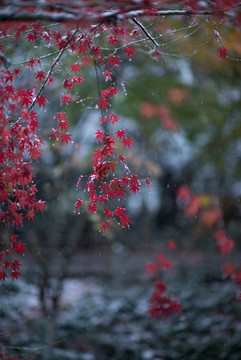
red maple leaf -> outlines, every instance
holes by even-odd
[[[81,205],[82,207],[83,201],[79,198],[75,203],[74,205],[75,207],[74,213],[75,212],[78,210],[79,212]]]
[[[180,186],[177,190],[177,194],[178,200],[183,201],[190,200],[191,196],[192,196],[192,192],[191,191],[187,185],[184,185]]]
[[[11,263],[10,262],[6,260],[5,262],[4,260],[3,267],[4,269],[8,269],[10,267]]]
[[[96,213],[97,209],[97,207],[95,203],[91,204],[93,203],[90,203],[87,208],[89,209],[87,211],[91,213],[91,214]]]
[[[79,72],[81,72],[81,64],[77,63],[73,64],[72,63],[69,67],[71,68],[71,72],[74,72],[75,74],[75,75]]]
[[[22,97],[20,101],[22,106],[30,107],[29,106],[29,104],[30,106],[33,100],[33,91],[32,91],[29,89],[25,91],[26,90],[19,89],[18,92],[18,96]]]
[[[94,158],[93,163],[94,167],[96,167],[100,159],[102,160],[103,159],[103,155],[101,149],[99,148],[95,150],[94,151],[94,155],[92,155],[93,160]]]
[[[38,104],[40,109],[41,105],[42,106],[45,108],[45,104],[49,102],[46,100],[46,96],[42,95],[38,97],[36,101]]]
[[[105,123],[107,123],[107,117],[105,116],[101,116],[100,120],[100,124]]]
[[[66,115],[65,112],[60,112],[56,114],[53,119],[53,124],[54,122],[54,121],[56,118],[60,121],[61,120],[65,120],[66,119]]]
[[[147,186],[149,191],[150,191],[150,187],[151,183],[147,177],[145,180],[146,186]]]
[[[178,248],[177,247],[175,240],[171,239],[169,239],[167,244],[169,252],[170,251],[174,251]]]
[[[112,74],[109,70],[105,70],[104,72],[104,76],[106,80],[110,80],[111,82],[112,78],[111,76]]]
[[[45,201],[39,200],[39,201],[35,203],[35,204],[36,211],[40,211],[43,215],[43,209],[45,209],[48,207],[45,205]]]
[[[21,265],[19,261],[18,260],[14,260],[11,265],[12,270],[14,271],[18,271],[20,269]]]
[[[225,48],[221,48],[223,49],[219,49],[218,54],[220,58],[226,58],[227,56],[227,49]]]
[[[37,71],[36,73],[36,77],[35,78],[40,80],[38,81],[40,81],[44,80],[46,75],[44,71],[42,69],[41,71]]]
[[[11,244],[17,243],[16,242],[17,235],[12,235],[10,239]]]
[[[58,130],[52,129],[51,132],[51,138],[53,138],[54,143],[57,139],[58,142],[60,133]]]
[[[109,221],[102,221],[101,229],[104,233],[106,230],[107,229],[109,229],[110,223]]]
[[[81,59],[81,63],[85,64],[84,65],[84,66],[91,65],[91,62],[89,57],[84,57]]]
[[[70,79],[65,78],[63,84],[63,86],[66,90],[71,91],[71,90],[73,86],[73,84],[70,80]]]
[[[107,57],[107,64],[110,64],[112,68],[116,65],[117,66],[119,67],[120,57],[117,55],[109,55],[111,56]]]
[[[181,313],[182,306],[181,305],[178,301],[174,300],[171,299],[170,296],[163,295],[162,291],[159,293],[155,292],[150,300],[151,304],[149,311],[150,314],[152,319],[161,319],[165,320],[171,316],[172,314],[176,313],[180,315]]]
[[[218,243],[222,243],[225,239],[227,237],[226,232],[224,229],[218,229],[220,230],[216,230],[214,234],[214,237],[217,242]]]
[[[7,273],[1,270],[0,271],[0,280],[4,280],[3,281],[7,278],[8,278],[8,277]]]
[[[107,209],[103,209],[105,210],[103,211],[106,216],[107,216],[108,220],[109,220],[113,215],[112,211],[108,208],[105,208]]]
[[[123,148],[127,147],[126,146],[130,149],[130,146],[133,145],[134,145],[133,139],[132,139],[129,137],[125,138],[123,138],[121,142],[123,144]]]
[[[48,86],[52,85],[53,81],[53,77],[51,75],[48,80],[48,84],[47,82]]]
[[[188,205],[185,209],[185,213],[189,216],[191,217],[196,216],[199,210],[200,205],[200,201],[198,197],[196,196],[192,196],[192,197],[189,204]]]
[[[109,87],[108,90],[109,90],[109,94],[110,96],[117,95],[118,90],[116,86],[111,86],[113,87]]]
[[[113,123],[112,124],[113,126],[116,122],[118,125],[119,116],[117,115],[111,114],[109,117],[109,121]]]
[[[23,242],[19,241],[15,243],[12,246],[11,250],[15,252],[17,254],[19,252],[23,254],[24,251],[28,251],[27,250],[25,247]]]
[[[13,281],[14,280],[18,280],[18,276],[20,275],[20,272],[16,271],[12,271],[11,275],[10,275]]]
[[[82,84],[84,80],[85,79],[80,76],[76,77],[74,77],[69,80],[72,81],[73,85],[78,84]]]
[[[103,129],[102,131],[97,129],[97,132],[94,134],[96,134],[96,138],[94,139],[98,142],[103,140],[101,139],[104,137],[104,133]]]
[[[233,250],[234,246],[234,242],[233,240],[230,236],[228,237],[222,242],[220,242],[218,243],[219,249],[222,254],[226,254],[230,253]]]
[[[66,131],[67,129],[70,125],[68,120],[66,119],[62,119],[64,120],[59,121],[58,127],[62,128],[61,129],[61,131]]]
[[[155,293],[156,292],[161,292],[161,293],[165,291],[166,290],[166,286],[165,282],[159,279],[157,279],[154,284]]]
[[[129,46],[124,49],[124,54],[129,57],[130,60],[132,56],[135,56],[135,49],[131,46]]]
[[[114,211],[115,216],[119,216],[120,217],[124,215],[125,213],[125,211],[126,209],[120,206],[116,208],[115,213]]]
[[[130,188],[130,192],[134,192],[132,193],[136,194],[136,191],[140,191],[139,188],[141,185],[140,180],[139,182],[138,176],[137,176],[134,174],[130,176],[129,179],[130,185],[129,183]]]
[[[33,210],[29,210],[26,215],[26,217],[28,220],[28,222],[31,218],[33,220],[35,217],[34,211]]]
[[[119,186],[115,188],[115,196],[116,194],[118,199],[119,199],[121,195],[125,200],[124,192],[125,193],[127,192],[120,186]]]
[[[69,141],[72,142],[71,136],[73,136],[68,132],[63,132],[59,134],[59,138],[61,139],[61,143],[64,143],[64,141],[67,146]]]
[[[171,270],[173,266],[173,262],[166,257],[163,253],[158,253],[156,257],[157,257],[157,262],[160,268],[163,268],[167,270]]]
[[[152,262],[148,263],[145,267],[146,273],[148,275],[156,274],[158,272],[159,266],[156,262]]]
[[[100,110],[103,108],[106,110],[107,110],[106,106],[110,106],[110,105],[107,101],[105,97],[103,97],[99,99],[97,103],[97,106],[99,106]]]
[[[14,213],[14,222],[16,225],[16,227],[18,227],[20,223],[23,227],[22,219],[23,221],[23,215],[20,213]]]
[[[117,45],[118,43],[118,39],[117,41],[116,37],[114,37],[111,33],[111,35],[107,37],[109,44],[111,44],[113,45],[114,48],[116,43]]]
[[[120,222],[123,228],[125,225],[129,230],[130,228],[129,223],[133,223],[133,222],[129,220],[129,216],[125,214],[122,214],[124,215],[120,218]]]
[[[26,38],[28,41],[29,42],[33,42],[37,40],[37,34],[35,33],[29,33],[26,37]]]
[[[71,97],[72,96],[68,95],[65,94],[61,97],[60,102],[62,104],[62,106],[65,102],[68,106],[70,101],[71,101]]]
[[[125,165],[125,161],[124,163],[125,158],[125,156],[124,158],[122,154],[119,154],[118,157],[121,163]]]
[[[27,59],[28,62],[27,64],[32,70],[35,65],[36,67],[36,59],[32,58],[28,60]]]

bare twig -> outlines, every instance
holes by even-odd
[[[154,51],[156,52],[159,45],[158,44],[156,41],[147,30],[142,23],[139,22],[136,18],[137,17],[133,17],[133,20],[136,25],[142,30],[147,37],[147,38],[153,42],[154,46]]]

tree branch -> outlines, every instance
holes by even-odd
[[[0,2],[0,21],[14,21],[18,20],[27,21],[40,21],[53,22],[76,21],[76,22],[83,21],[84,23],[103,22],[108,22],[130,18],[134,18],[147,15],[158,16],[194,16],[221,15],[232,16],[232,11],[240,11],[236,9],[241,8],[241,3],[228,8],[198,10],[194,11],[187,9],[158,9],[155,5],[147,7],[141,3],[137,6],[122,4],[121,1],[117,8],[116,3],[112,3],[107,1],[101,1],[99,4],[92,1],[85,2],[81,1],[65,2],[61,1],[52,3],[49,1],[45,3],[40,1],[30,2],[20,1],[4,2]]]
[[[37,100],[42,92],[48,81],[52,73],[55,66],[62,56],[68,47],[70,43],[76,34],[79,30],[80,29],[76,29],[72,34],[67,42],[65,46],[59,53],[57,57],[52,64],[50,69],[47,74],[44,81],[41,86],[33,102],[30,106],[27,112],[29,113],[34,106],[36,104]]]
[[[154,39],[143,25],[134,17],[133,20],[136,25],[142,30],[147,37],[149,39],[153,42],[154,46],[154,51],[156,52],[159,45],[158,44],[155,39]]]

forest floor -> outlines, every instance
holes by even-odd
[[[183,307],[181,316],[175,315],[165,322],[161,320],[151,321],[148,312],[154,278],[146,277],[144,266],[155,258],[155,252],[149,249],[133,252],[118,246],[110,252],[102,249],[94,253],[84,252],[75,254],[69,266],[69,277],[64,280],[59,312],[56,317],[55,340],[51,345],[51,360],[73,359],[86,360],[173,360],[183,359],[192,360],[241,360],[241,303],[237,299],[237,287],[222,276],[221,265],[228,260],[212,253],[192,252],[172,253],[168,255],[175,263],[174,270],[160,274],[167,284],[167,293],[180,301]],[[19,280],[16,284],[7,283],[2,286],[0,292],[0,344],[10,354],[21,354],[25,358],[46,360],[46,338],[51,320],[49,316],[45,317],[41,314],[38,294],[39,290],[35,282],[29,278]],[[235,263],[240,263],[241,254],[236,253],[232,256]]]

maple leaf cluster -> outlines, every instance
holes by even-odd
[[[111,104],[112,97],[118,94],[118,86],[112,82],[113,68],[119,67],[122,58],[130,58],[135,56],[135,50],[133,46],[125,46],[117,53],[111,53],[103,51],[96,43],[96,34],[106,37],[106,41],[113,47],[128,43],[129,33],[122,27],[112,23],[95,26],[87,26],[84,30],[74,26],[63,27],[57,30],[51,27],[44,26],[39,22],[27,22],[3,23],[0,27],[0,98],[0,197],[1,201],[0,210],[0,221],[4,226],[12,227],[14,231],[26,221],[34,220],[37,212],[42,212],[46,207],[45,202],[37,198],[37,188],[34,182],[33,162],[38,160],[41,155],[41,147],[43,140],[40,134],[40,119],[41,109],[45,110],[50,101],[47,90],[53,85],[55,75],[59,70],[59,61],[66,53],[71,54],[73,60],[65,72],[60,96],[59,111],[54,114],[50,136],[54,142],[58,141],[64,145],[68,145],[72,140],[72,135],[70,131],[70,121],[67,115],[67,109],[76,99],[76,91],[86,84],[82,72],[82,67],[99,67],[108,86],[104,89],[99,91],[99,96],[95,105],[101,113],[100,126],[104,129],[98,129],[96,133],[96,141],[99,146],[94,152],[92,159],[93,171],[85,182],[85,190],[87,194],[87,200],[77,199],[74,211],[79,212],[81,206],[85,204],[88,212],[93,213],[101,211],[104,217],[100,227],[105,232],[109,227],[111,222],[119,224],[123,227],[129,228],[132,222],[126,212],[125,207],[116,204],[116,200],[125,199],[127,192],[135,194],[140,191],[141,181],[149,188],[151,183],[147,178],[143,181],[136,175],[131,173],[126,163],[122,153],[133,146],[134,142],[124,129],[119,129],[119,116],[109,111]],[[42,44],[46,44],[49,49],[53,48],[55,56],[48,68],[44,62],[44,57],[31,57],[16,66],[6,66],[8,49],[9,35],[14,43],[21,38],[31,46],[33,50]],[[6,270],[11,268],[11,264],[8,258],[17,248],[15,243],[14,248],[10,239],[8,253],[4,249],[1,253],[1,279],[3,280],[8,276]],[[107,126],[112,126],[113,131],[107,131]],[[81,185],[81,175],[78,182],[78,189]],[[31,80],[26,81],[26,72]],[[109,200],[113,201],[112,210]]]
[[[150,303],[149,313],[152,319],[158,319],[167,320],[171,315],[175,314],[181,314],[182,306],[177,300],[171,298],[166,292],[167,287],[165,281],[158,279],[154,283],[154,288],[153,292],[149,301]],[[146,265],[145,269],[148,276],[154,275],[156,276],[161,270],[165,270],[170,271],[173,267],[173,262],[166,257],[163,253],[158,253],[155,260]]]
[[[38,108],[44,107],[47,101],[44,95],[40,93],[37,98],[35,88],[21,86],[20,78],[24,75],[22,69],[16,67],[12,70],[2,67],[0,69],[0,165],[1,169],[0,174],[0,221],[3,226],[17,228],[23,225],[24,220],[33,220],[38,211],[43,212],[46,206],[44,201],[38,200],[37,195],[38,190],[34,183],[34,179],[32,162],[39,159],[41,149],[42,139],[38,132],[39,128],[38,114],[33,108],[33,104],[38,105]],[[15,253],[22,253],[25,249],[22,245],[21,241],[17,242],[16,238],[11,237],[9,250],[1,250],[0,257],[1,279],[3,280],[8,276],[6,271],[11,270],[11,278],[16,280],[19,274],[20,265],[15,261],[11,262],[8,257]],[[14,36],[17,41],[21,33],[26,31],[28,26],[24,24],[16,26]],[[40,83],[46,74],[40,70],[35,73],[35,80]],[[7,38],[6,26],[2,25],[0,32],[0,37],[2,41]],[[39,67],[39,62],[32,59],[26,66],[32,69],[37,63]],[[5,48],[1,43],[1,50],[4,54]]]
[[[17,241],[17,237],[16,235],[12,235],[10,239],[10,248],[0,252],[0,280],[4,281],[6,278],[10,278],[13,280],[17,280],[20,274],[20,270],[21,264],[16,258],[16,256],[20,253],[23,255],[26,250],[25,245],[24,247],[25,244],[20,241]]]
[[[125,129],[112,131],[112,135],[104,130],[98,129],[97,128],[95,140],[99,146],[92,156],[92,162],[93,170],[85,183],[84,191],[87,192],[87,211],[93,214],[99,210],[104,215],[100,228],[104,232],[110,228],[111,221],[129,229],[132,222],[126,212],[126,208],[120,206],[116,206],[115,200],[126,199],[127,192],[135,194],[140,191],[141,184],[141,180],[138,175],[131,173],[125,161],[125,158],[118,148],[122,147],[123,152],[126,147],[130,149],[134,142],[132,138],[128,137]],[[119,125],[119,116],[112,113],[109,115],[107,106],[110,106],[111,98],[119,92],[116,86],[110,86],[101,92],[100,97],[96,103],[101,112],[100,121],[100,125],[111,124],[112,128]],[[79,198],[75,204],[75,211],[78,211],[84,202]],[[150,188],[150,183],[147,177],[143,182]],[[113,206],[112,211],[110,208],[110,200],[112,200]],[[80,181],[77,186],[80,187]],[[120,176],[115,175],[120,173]]]

